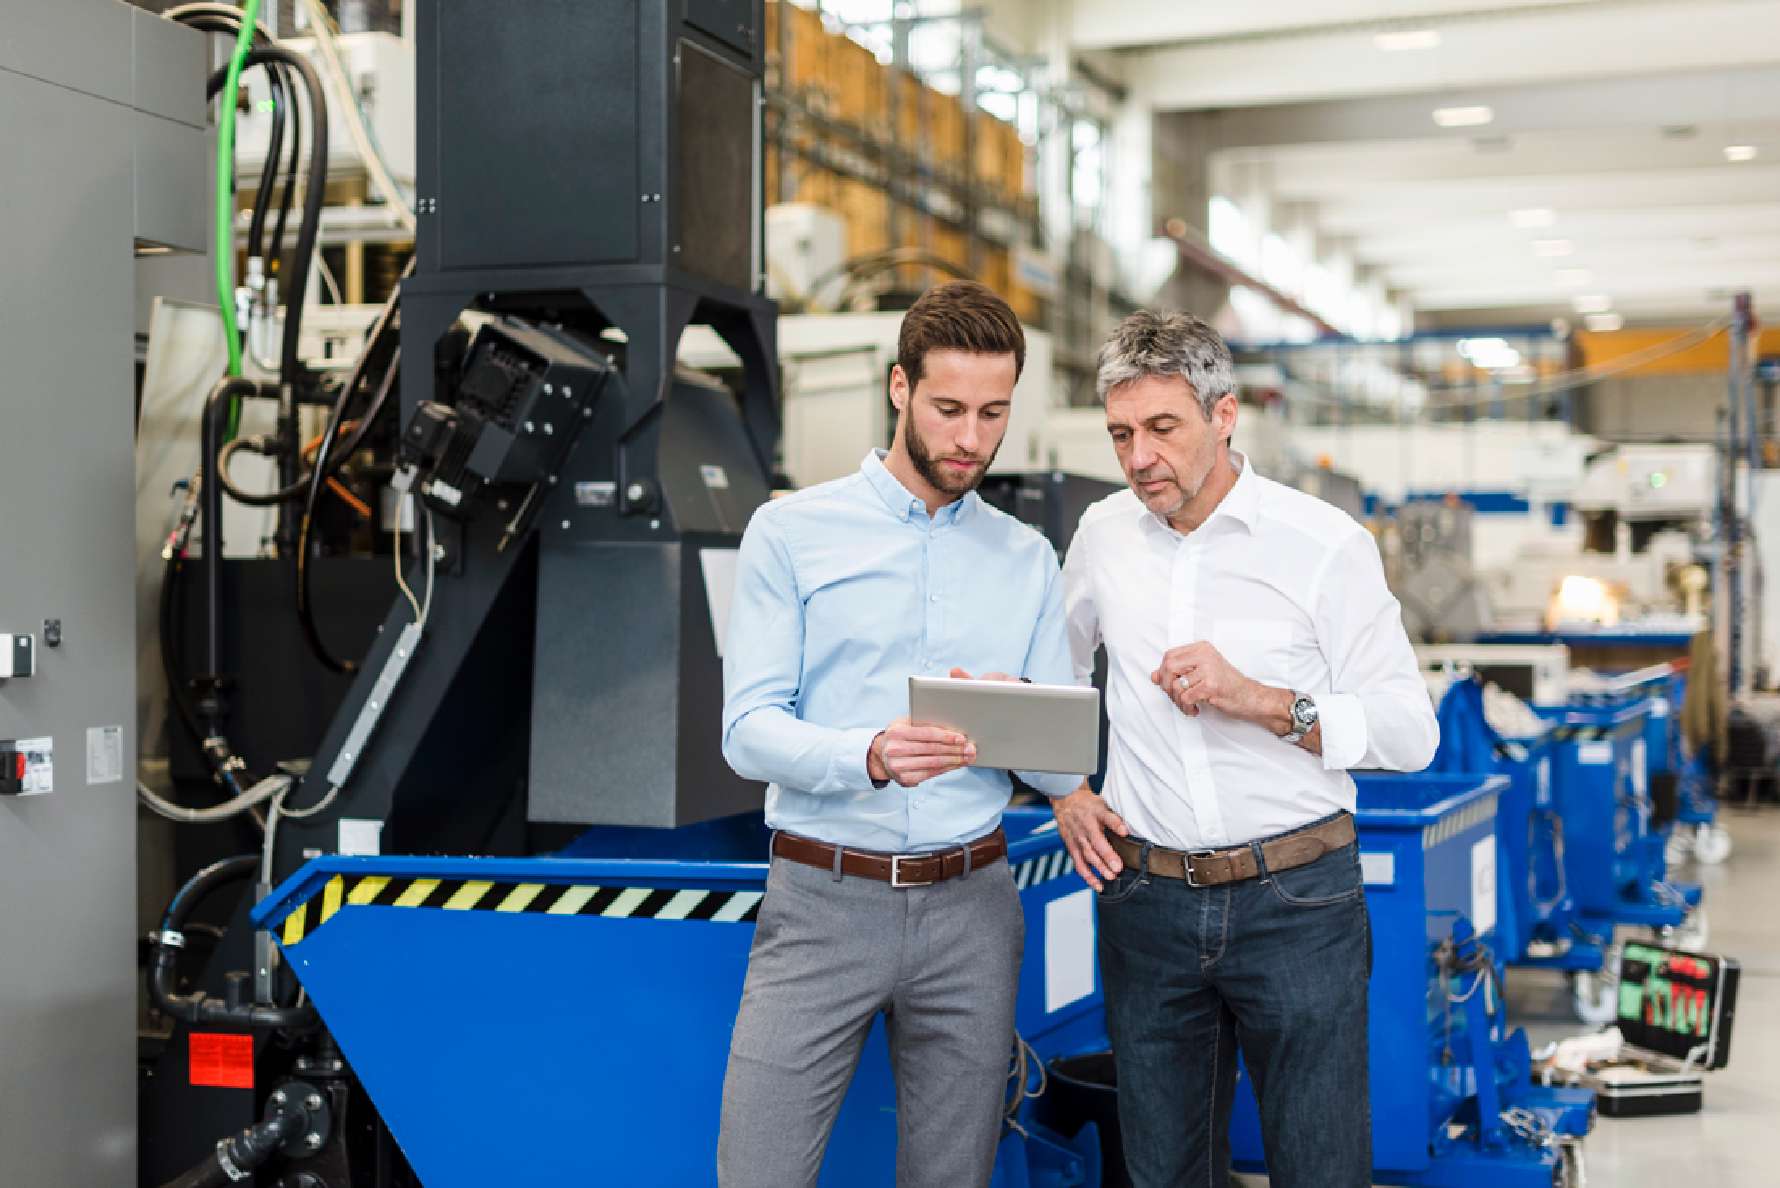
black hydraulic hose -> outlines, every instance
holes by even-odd
[[[290,145],[279,202],[279,207],[269,247],[268,268],[276,275],[282,275],[285,231],[298,185],[302,132],[301,105],[295,101],[295,79],[288,79],[288,85],[292,100],[290,107]]]
[[[164,910],[161,925],[163,931],[178,931],[182,929],[194,908],[218,888],[233,882],[251,880],[258,871],[259,857],[253,854],[241,854],[215,862],[196,873],[176,892]]]
[[[267,64],[265,68],[272,102],[271,121],[266,156],[253,208],[247,239],[248,257],[264,258],[264,234],[266,222],[279,174],[287,117],[287,94],[283,69],[275,64]]]
[[[275,61],[296,72],[308,95],[311,125],[309,176],[305,189],[303,214],[285,293],[286,309],[281,377],[285,384],[294,384],[301,368],[299,341],[302,302],[318,232],[325,191],[328,160],[328,125],[326,100],[319,77],[308,59],[276,44],[252,49],[243,61],[242,69]],[[206,92],[213,96],[226,85],[227,68],[211,74]],[[281,501],[268,498],[268,503]]]
[[[239,1182],[243,1176],[266,1163],[286,1144],[302,1133],[306,1125],[305,1115],[298,1113],[276,1115],[221,1141],[210,1155],[196,1166],[165,1184],[161,1188],[222,1188]]]
[[[176,588],[179,575],[183,568],[183,561],[177,554],[169,557],[164,568],[159,605],[159,641],[163,673],[169,692],[169,698],[178,719],[194,745],[209,763],[211,755],[204,745],[205,736],[182,675],[178,670],[176,620]]]
[[[259,871],[260,856],[247,853],[222,860],[198,872],[175,894],[164,913],[160,931],[150,936],[156,947],[147,978],[151,1001],[163,1013],[190,1023],[206,1025],[227,1025],[266,1029],[300,1028],[312,1025],[318,1018],[311,1004],[290,1008],[245,1004],[234,1005],[211,998],[199,991],[186,996],[175,993],[175,977],[178,951],[183,945],[183,926],[195,906],[218,888],[233,882],[251,881]]]
[[[201,516],[203,539],[202,563],[206,604],[205,662],[208,676],[215,677],[221,672],[221,574],[223,549],[221,459],[221,442],[226,431],[229,407],[235,399],[257,394],[260,386],[250,378],[225,376],[213,388],[206,401],[202,423],[201,457],[202,461]]]

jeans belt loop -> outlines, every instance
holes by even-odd
[[[1153,842],[1146,840],[1141,843],[1138,876],[1139,884],[1146,885],[1150,882],[1150,868],[1151,856],[1154,844]]]
[[[834,882],[838,883],[843,881],[842,863],[844,858],[845,848],[837,844],[834,848],[834,855],[832,869],[832,877]]]
[[[963,868],[960,878],[967,878],[971,872],[972,868],[972,842],[966,842],[961,847],[963,854]]]
[[[1253,840],[1248,844],[1254,856],[1257,868],[1257,875],[1260,883],[1264,885],[1270,880],[1270,873],[1267,867],[1261,840]]]

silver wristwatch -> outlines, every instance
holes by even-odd
[[[1292,729],[1282,737],[1285,742],[1296,745],[1302,741],[1316,725],[1319,719],[1319,712],[1315,701],[1308,695],[1296,694],[1290,710]]]

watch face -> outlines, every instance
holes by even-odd
[[[1301,697],[1294,702],[1292,708],[1292,716],[1294,724],[1299,730],[1307,731],[1317,723],[1319,716],[1315,702],[1307,697]]]

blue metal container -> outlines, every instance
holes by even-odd
[[[1592,707],[1539,708],[1539,712],[1553,722],[1559,742],[1553,773],[1563,826],[1565,876],[1583,927],[1610,938],[1615,925],[1677,928],[1700,899],[1699,886],[1667,883],[1663,836],[1652,828],[1648,778],[1646,728],[1650,707],[1648,698],[1627,704]]]
[[[722,1077],[766,873],[764,828],[756,816],[674,831],[601,829],[573,846],[576,856],[526,859],[332,856],[313,859],[254,910],[255,924],[269,928],[412,1164],[429,1188],[587,1184],[699,1185],[713,1182]],[[1106,1047],[1091,894],[1073,874],[1047,809],[1008,812],[1009,855],[1028,920],[1016,1025],[1041,1060]],[[896,1104],[881,1025],[874,1030],[833,1135],[822,1183],[837,1188],[894,1184]],[[1030,1127],[1031,1140],[1012,1132],[1000,1151],[996,1188],[1098,1184],[1098,1142],[1091,1127],[1071,1145]]]
[[[1498,913],[1496,812],[1511,782],[1501,775],[1360,775],[1357,819],[1373,942],[1373,967],[1369,985],[1370,1077],[1375,1177],[1380,1184],[1548,1187],[1561,1157],[1557,1146],[1518,1140],[1499,1115],[1518,1107],[1549,1134],[1576,1136],[1586,1132],[1592,1119],[1592,1096],[1532,1086],[1524,1037],[1504,1035],[1494,981],[1486,974],[1451,975],[1449,966],[1462,945],[1494,940]],[[1234,1158],[1247,1171],[1263,1166],[1258,1112],[1245,1075],[1238,1090],[1231,1135]],[[1471,1117],[1456,1138],[1452,1127]]]
[[[1430,772],[1450,774],[1501,773],[1510,781],[1499,799],[1497,813],[1498,871],[1497,955],[1506,962],[1570,969],[1599,970],[1605,961],[1604,946],[1578,934],[1575,903],[1567,888],[1562,862],[1563,828],[1558,812],[1553,771],[1559,739],[1551,726],[1518,738],[1502,738],[1485,719],[1481,684],[1464,679],[1449,686],[1438,707],[1442,741]]]

